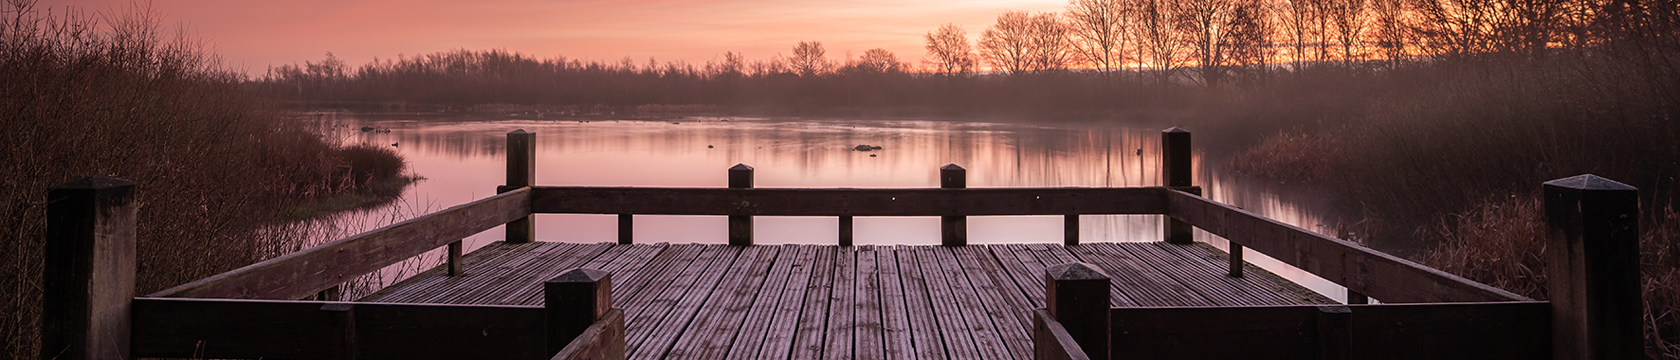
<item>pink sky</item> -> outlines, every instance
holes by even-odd
[[[915,62],[926,56],[921,35],[948,22],[965,27],[972,40],[1004,10],[1061,11],[1067,0],[921,1],[878,1],[733,0],[721,1],[663,0],[606,1],[594,0],[487,0],[481,1],[307,0],[285,1],[212,0],[152,0],[152,7],[166,16],[166,24],[182,24],[213,45],[228,65],[259,76],[271,65],[320,60],[328,51],[355,66],[374,59],[458,49],[504,49],[546,58],[562,55],[572,58],[614,60],[629,56],[641,65],[651,56],[661,61],[677,60],[700,64],[735,50],[753,60],[785,54],[800,40],[822,41],[831,60],[879,47],[895,52],[902,60]],[[133,0],[42,0],[37,6],[58,11],[68,5],[104,13],[125,8]]]

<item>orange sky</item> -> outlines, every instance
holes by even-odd
[[[151,6],[166,16],[166,24],[183,24],[215,46],[229,65],[259,76],[271,65],[320,60],[328,51],[355,66],[370,60],[454,49],[505,49],[547,58],[559,55],[582,59],[615,60],[628,56],[641,65],[651,56],[661,61],[681,60],[700,65],[728,51],[739,51],[752,60],[790,53],[793,45],[802,40],[822,41],[831,59],[844,59],[848,51],[855,55],[876,47],[886,48],[908,62],[925,57],[921,35],[947,22],[962,25],[973,39],[1004,10],[1061,11],[1067,0],[919,1],[879,1],[732,0],[722,1],[661,0],[604,1],[598,0],[484,0],[480,1],[310,0],[259,1],[239,0],[153,0]],[[126,7],[133,0],[42,0],[37,6],[58,11],[68,5],[89,11],[108,12]]]

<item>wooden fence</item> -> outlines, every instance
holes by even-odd
[[[1119,188],[966,188],[965,169],[953,164],[942,167],[939,189],[754,189],[750,165],[730,167],[728,188],[534,187],[535,134],[522,130],[509,133],[507,182],[497,195],[141,297],[132,297],[134,266],[134,184],[115,179],[90,177],[53,190],[50,195],[43,356],[77,359],[111,356],[239,358],[622,358],[624,349],[622,313],[610,307],[610,275],[578,268],[544,284],[545,307],[388,304],[292,300],[330,292],[341,283],[433,249],[448,247],[450,275],[462,274],[460,239],[505,224],[508,243],[535,240],[532,213],[619,214],[619,243],[632,243],[634,215],[728,215],[730,245],[751,245],[753,216],[839,216],[841,246],[851,245],[853,216],[941,216],[941,244],[966,245],[966,216],[1001,215],[1063,215],[1067,225],[1065,244],[1077,246],[1079,214],[1164,214],[1164,241],[1189,244],[1194,227],[1231,240],[1231,276],[1240,276],[1243,248],[1253,249],[1347,287],[1355,300],[1368,293],[1387,303],[1469,302],[1449,305],[1239,308],[1164,308],[1108,309],[1107,276],[1089,265],[1067,264],[1061,280],[1047,273],[1048,308],[1034,314],[1039,358],[1108,358],[1112,355],[1161,354],[1167,357],[1221,356],[1217,348],[1174,335],[1206,331],[1233,336],[1201,337],[1209,343],[1223,343],[1242,334],[1296,334],[1281,340],[1279,355],[1319,354],[1322,359],[1361,356],[1376,344],[1406,351],[1407,341],[1482,339],[1475,330],[1493,326],[1524,326],[1524,330],[1491,340],[1549,341],[1559,358],[1606,358],[1562,356],[1579,348],[1587,354],[1622,351],[1629,333],[1638,352],[1637,262],[1619,262],[1628,232],[1603,235],[1604,227],[1626,226],[1637,219],[1637,204],[1626,186],[1594,177],[1558,180],[1557,199],[1580,203],[1574,212],[1554,210],[1554,248],[1572,249],[1553,271],[1553,303],[1538,302],[1351,243],[1307,231],[1203,198],[1190,182],[1190,133],[1176,127],[1163,132],[1165,187]],[[1632,264],[1632,331],[1622,319],[1629,309],[1624,293],[1600,294],[1607,284],[1621,292],[1629,274],[1622,264]],[[1478,354],[1540,355],[1493,346]],[[1233,319],[1187,328],[1187,318]],[[1603,206],[1601,197],[1634,202],[1628,217],[1624,203]],[[1372,319],[1413,325],[1390,331]],[[1553,209],[1554,184],[1547,183],[1548,209]],[[1549,323],[1551,336],[1534,335]]]

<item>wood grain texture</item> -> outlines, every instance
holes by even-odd
[[[1033,319],[1034,329],[1033,336],[1034,360],[1090,360],[1082,348],[1053,317],[1046,309],[1038,308],[1030,312]]]
[[[1390,303],[1427,302],[1523,301],[1532,300],[1519,295],[1437,270],[1391,255],[1259,216],[1241,209],[1182,192],[1168,190],[1167,195],[1168,214],[1173,218],[1184,221],[1204,230],[1356,291]]]
[[[442,359],[465,358],[498,359],[528,359],[545,357],[542,317],[542,308],[509,306],[315,302],[305,301],[151,298],[135,298],[134,356],[190,358],[330,358],[351,352],[361,359]]]
[[[530,214],[531,189],[520,189],[447,209],[301,251],[292,253],[162,291],[148,296],[161,297],[233,298],[242,299],[294,299],[309,295],[414,256]]]
[[[550,358],[552,360],[622,360],[626,358],[624,338],[625,328],[623,313],[621,309],[612,309],[599,321],[589,327],[580,336]]]
[[[537,213],[694,215],[774,216],[931,216],[1109,214],[1159,214],[1165,211],[1162,188],[1057,188],[963,189],[805,189],[771,188],[749,189],[609,187],[535,187],[532,210]]]

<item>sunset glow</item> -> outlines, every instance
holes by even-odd
[[[951,22],[966,28],[973,38],[1005,10],[1060,11],[1066,2],[1053,0],[979,1],[857,1],[835,2],[750,0],[704,1],[679,0],[579,1],[494,0],[478,1],[307,0],[262,2],[206,0],[156,0],[150,5],[165,17],[164,24],[181,24],[212,44],[228,65],[259,76],[270,66],[322,59],[329,52],[355,66],[375,59],[459,49],[504,49],[545,58],[557,56],[598,60],[633,59],[636,63],[678,61],[702,64],[728,51],[742,52],[749,60],[788,54],[797,41],[823,41],[829,58],[838,61],[876,47],[892,50],[901,60],[917,62],[924,56],[922,34]],[[130,0],[44,0],[38,6],[57,12],[69,5],[89,12],[112,13],[130,5]]]

